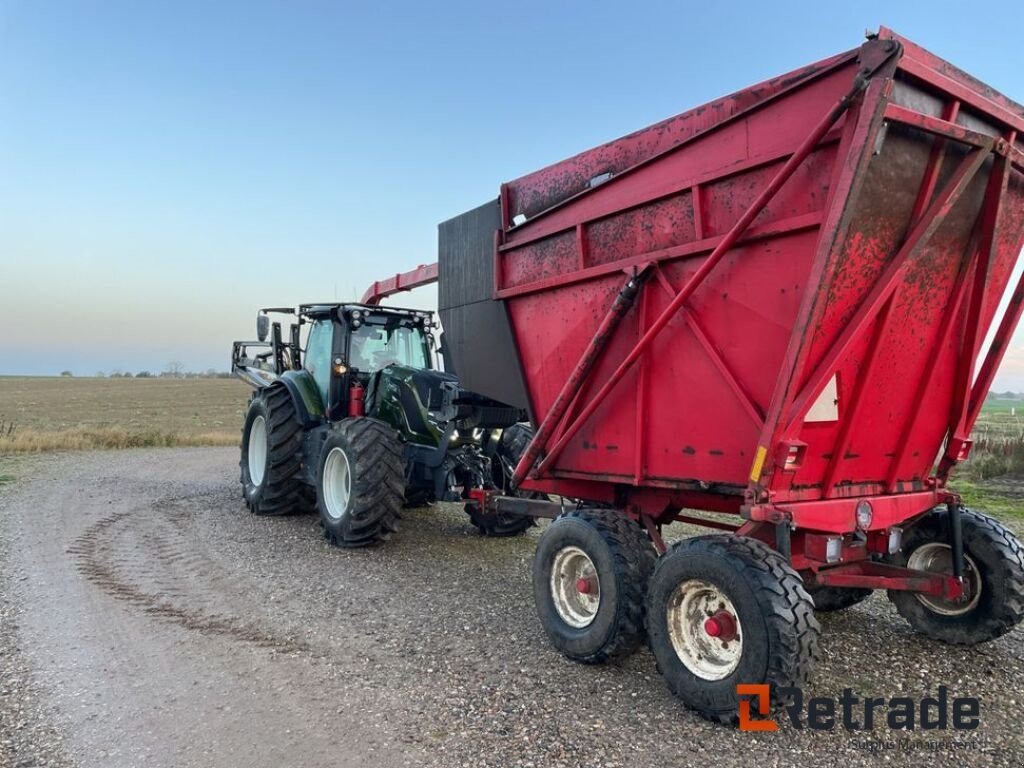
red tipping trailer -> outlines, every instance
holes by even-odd
[[[916,630],[952,643],[976,643],[1007,633],[1024,615],[1024,560],[1015,537],[990,518],[964,509],[945,485],[951,469],[970,452],[970,432],[1024,303],[1024,283],[1017,284],[985,358],[978,359],[1022,247],[1024,221],[1024,108],[885,28],[855,49],[710,103],[501,186],[500,200],[441,225],[441,314],[462,381],[491,397],[521,398],[538,429],[515,474],[522,488],[586,501],[548,527],[539,545],[533,573],[539,614],[554,644],[572,658],[595,662],[636,648],[645,624],[668,685],[693,708],[715,719],[736,717],[738,684],[800,685],[818,650],[814,610],[846,607],[882,587]],[[702,523],[731,533],[690,539],[665,552],[659,527],[676,519]],[[481,488],[473,496],[490,514],[545,513],[545,502],[505,497]],[[503,331],[475,345],[483,311]],[[683,511],[696,509],[738,514],[736,525]],[[495,362],[491,349],[507,337],[507,363]]]

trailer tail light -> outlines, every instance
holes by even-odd
[[[868,534],[867,543],[867,548],[869,552],[885,555],[891,555],[899,552],[902,546],[902,528],[893,526],[885,530],[873,531]]]
[[[894,554],[900,551],[902,544],[902,528],[898,527],[893,527],[889,529],[888,536],[888,554]]]
[[[805,539],[805,555],[808,559],[819,562],[830,563],[840,562],[842,558],[843,546],[843,537],[838,535],[806,534]]]
[[[855,514],[857,527],[861,530],[867,531],[871,526],[873,518],[873,512],[871,504],[867,500],[862,500],[856,504]]]
[[[797,440],[791,440],[780,443],[776,456],[776,465],[784,471],[795,471],[802,466],[806,453],[807,445],[805,442]]]

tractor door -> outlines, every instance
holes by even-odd
[[[307,339],[306,348],[303,358],[303,367],[312,375],[326,412],[329,412],[331,405],[329,401],[332,356],[334,333],[334,322],[330,319],[317,319],[312,323]]]

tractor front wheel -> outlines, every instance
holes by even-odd
[[[366,547],[384,542],[396,531],[404,499],[405,481],[402,447],[393,430],[383,422],[370,418],[359,417],[345,419],[335,425],[326,438],[322,447],[317,477],[317,503],[325,536],[336,547]]]
[[[814,605],[800,578],[779,553],[756,539],[731,535],[693,537],[677,544],[661,558],[649,584],[647,603],[648,640],[659,669],[671,691],[687,705],[706,718],[722,722],[733,722],[738,716],[737,684],[769,684],[774,698],[782,688],[803,686],[819,653],[820,627],[814,615]]]
[[[311,509],[307,487],[299,477],[302,459],[302,442],[304,433],[294,401],[284,385],[277,384],[256,391],[250,400],[242,431],[240,466],[243,496],[250,511],[258,515],[279,515]]]
[[[581,509],[564,514],[554,521],[541,536],[533,562],[533,582],[535,601],[540,620],[553,645],[567,657],[585,663],[597,663],[626,656],[638,648],[644,637],[643,619],[645,590],[656,559],[656,553],[645,531],[634,521],[611,509]]]
[[[964,509],[961,515],[964,555],[965,594],[961,599],[951,600],[905,591],[889,590],[889,599],[914,630],[931,638],[952,644],[972,645],[998,638],[1011,630],[1024,619],[1024,550],[1015,536],[993,518]],[[948,532],[948,511],[936,508],[905,532],[901,553],[894,558],[896,563],[910,568],[952,575],[952,561]]]

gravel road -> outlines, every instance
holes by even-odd
[[[777,733],[752,734],[709,724],[686,710],[666,691],[646,650],[619,666],[579,666],[552,651],[534,614],[528,570],[538,531],[513,541],[480,539],[454,505],[408,511],[398,538],[379,550],[342,552],[324,543],[314,516],[259,519],[248,514],[240,500],[234,449],[158,449],[142,451],[50,456],[24,464],[23,479],[0,490],[0,766],[246,766],[538,766],[755,765],[1022,765],[1024,754],[1020,700],[1024,686],[1024,630],[977,649],[949,648],[915,636],[880,594],[851,610],[823,617],[825,658],[814,676],[812,695],[837,696],[847,685],[863,696],[927,695],[944,683],[953,695],[977,696],[982,700],[982,726],[975,732],[854,733],[797,731],[785,724]]]

